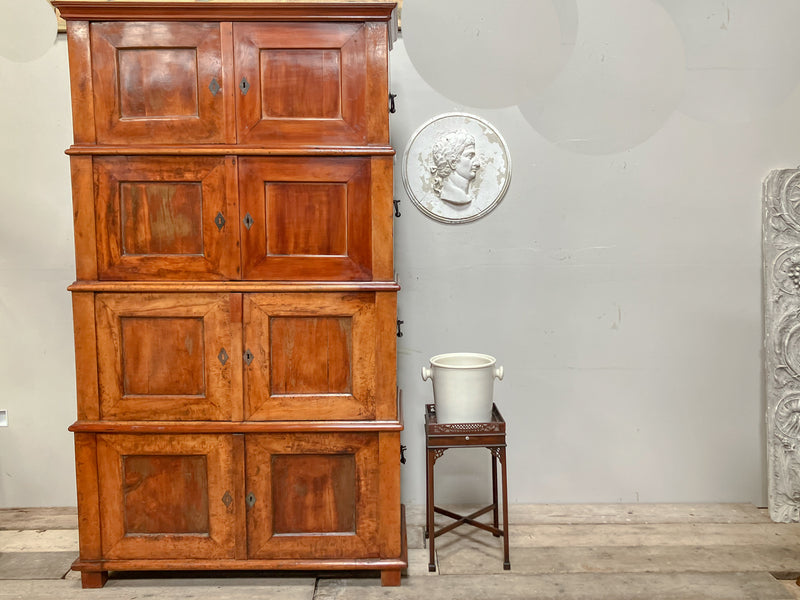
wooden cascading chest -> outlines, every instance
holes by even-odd
[[[73,568],[81,571],[84,588],[102,586],[111,570],[258,569],[374,569],[386,585],[397,585],[406,562],[400,495],[400,411],[396,381],[396,292],[392,252],[392,160],[388,121],[388,52],[394,27],[392,2],[95,2],[56,0],[67,23],[75,143],[69,148],[73,188],[77,281],[72,285],[79,417],[74,424],[81,554]]]

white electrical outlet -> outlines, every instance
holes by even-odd
[[[7,427],[8,425],[8,419],[7,410],[5,409],[0,409],[0,427]]]

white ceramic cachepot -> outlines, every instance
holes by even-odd
[[[496,367],[496,359],[489,355],[474,353],[449,353],[435,356],[430,359],[430,367],[422,367],[422,380],[432,379],[435,409],[438,423],[479,423],[491,421],[492,415],[494,377],[503,380],[503,366]]]

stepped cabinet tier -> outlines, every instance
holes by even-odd
[[[70,428],[75,437],[80,556],[72,567],[81,572],[83,587],[101,587],[112,570],[373,570],[385,585],[399,585],[407,557],[400,479],[402,412],[396,374],[396,285],[393,264],[393,151],[389,142],[388,54],[396,32],[395,5],[389,2],[311,1],[194,2],[54,0],[67,24],[74,140],[67,152],[71,164],[77,276],[71,287],[76,350],[77,420]]]
[[[70,38],[71,62],[82,69],[72,75],[78,82],[73,99],[82,105],[75,116],[87,114],[92,121],[75,128],[75,142],[114,145],[240,144],[246,146],[299,147],[388,145],[388,76],[387,61],[389,28],[385,5],[359,7],[353,4],[340,10],[325,3],[297,3],[265,10],[260,2],[239,3],[239,11],[228,11],[217,3],[205,9],[174,3],[140,10],[131,2],[115,2],[113,6],[64,0],[55,2],[66,19],[76,19],[67,27]],[[267,10],[273,14],[273,22],[257,21],[267,16]]]

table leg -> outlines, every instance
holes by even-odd
[[[504,570],[510,570],[509,543],[508,514],[507,480],[506,449],[504,446],[499,449],[502,473],[502,482],[503,524],[504,552]]]
[[[498,491],[497,468],[497,458],[494,450],[490,448],[492,472],[492,491],[493,513],[493,525],[495,529],[499,528],[499,518]],[[498,537],[499,533],[495,533],[494,536]]]
[[[426,503],[426,514],[427,520],[426,531],[429,548],[429,562],[428,566],[429,572],[436,572],[435,557],[435,539],[434,516],[434,472],[435,452],[429,448],[427,451],[427,461],[426,478],[427,482]]]

